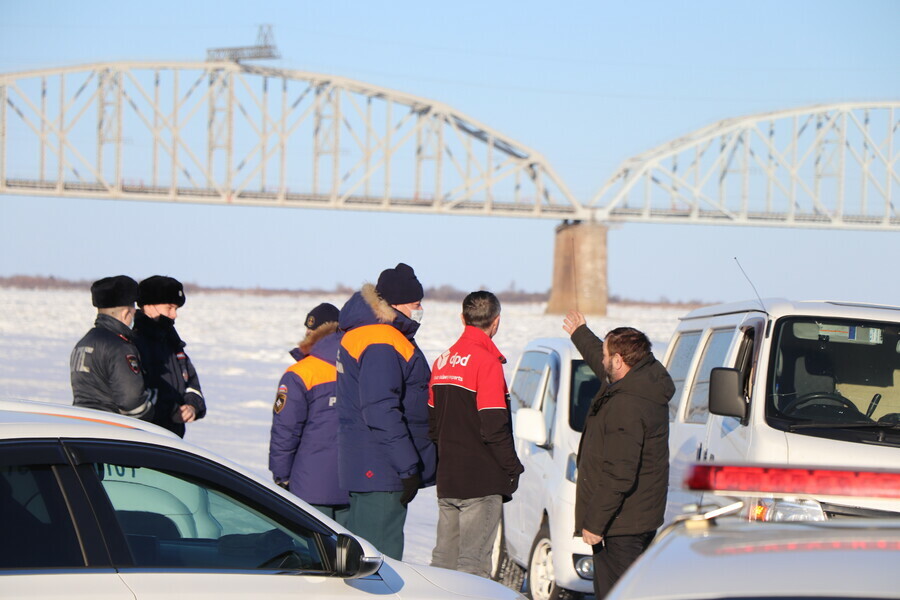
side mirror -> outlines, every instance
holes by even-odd
[[[545,446],[547,443],[546,426],[543,413],[538,410],[530,408],[519,408],[515,415],[514,433],[518,437],[526,441],[531,442],[539,446]]]
[[[744,424],[747,418],[748,407],[743,394],[741,382],[741,372],[734,368],[717,367],[712,369],[710,376],[709,399],[709,409],[710,413],[722,416],[736,417]]]
[[[383,557],[376,552],[371,556],[367,556],[360,542],[353,537],[346,534],[340,533],[337,538],[336,551],[335,570],[338,577],[349,579],[362,578],[377,573],[383,562]]]

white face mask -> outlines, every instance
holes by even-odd
[[[424,315],[424,309],[412,309],[409,318],[417,323],[421,323]]]

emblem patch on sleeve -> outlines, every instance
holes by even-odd
[[[125,357],[131,369],[135,374],[139,374],[141,369],[140,368],[139,358],[135,355],[130,354]]]
[[[274,414],[279,414],[285,406],[287,397],[287,385],[280,385],[277,392],[276,397],[273,408]]]

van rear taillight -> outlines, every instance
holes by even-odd
[[[687,489],[714,492],[729,495],[749,496],[760,495],[816,496],[848,496],[878,498],[900,498],[900,471],[876,470],[860,471],[856,470],[748,465],[721,465],[697,464],[692,467],[685,482]]]

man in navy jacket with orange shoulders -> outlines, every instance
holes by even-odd
[[[414,339],[422,317],[423,287],[410,266],[402,263],[382,272],[376,285],[366,284],[348,300],[340,311],[339,327],[343,332],[337,358],[338,470],[340,486],[351,494],[347,528],[369,541],[387,556],[402,560],[404,541],[403,532],[408,506],[420,487],[434,485],[436,452],[428,433],[428,386],[430,371],[427,360]]]

